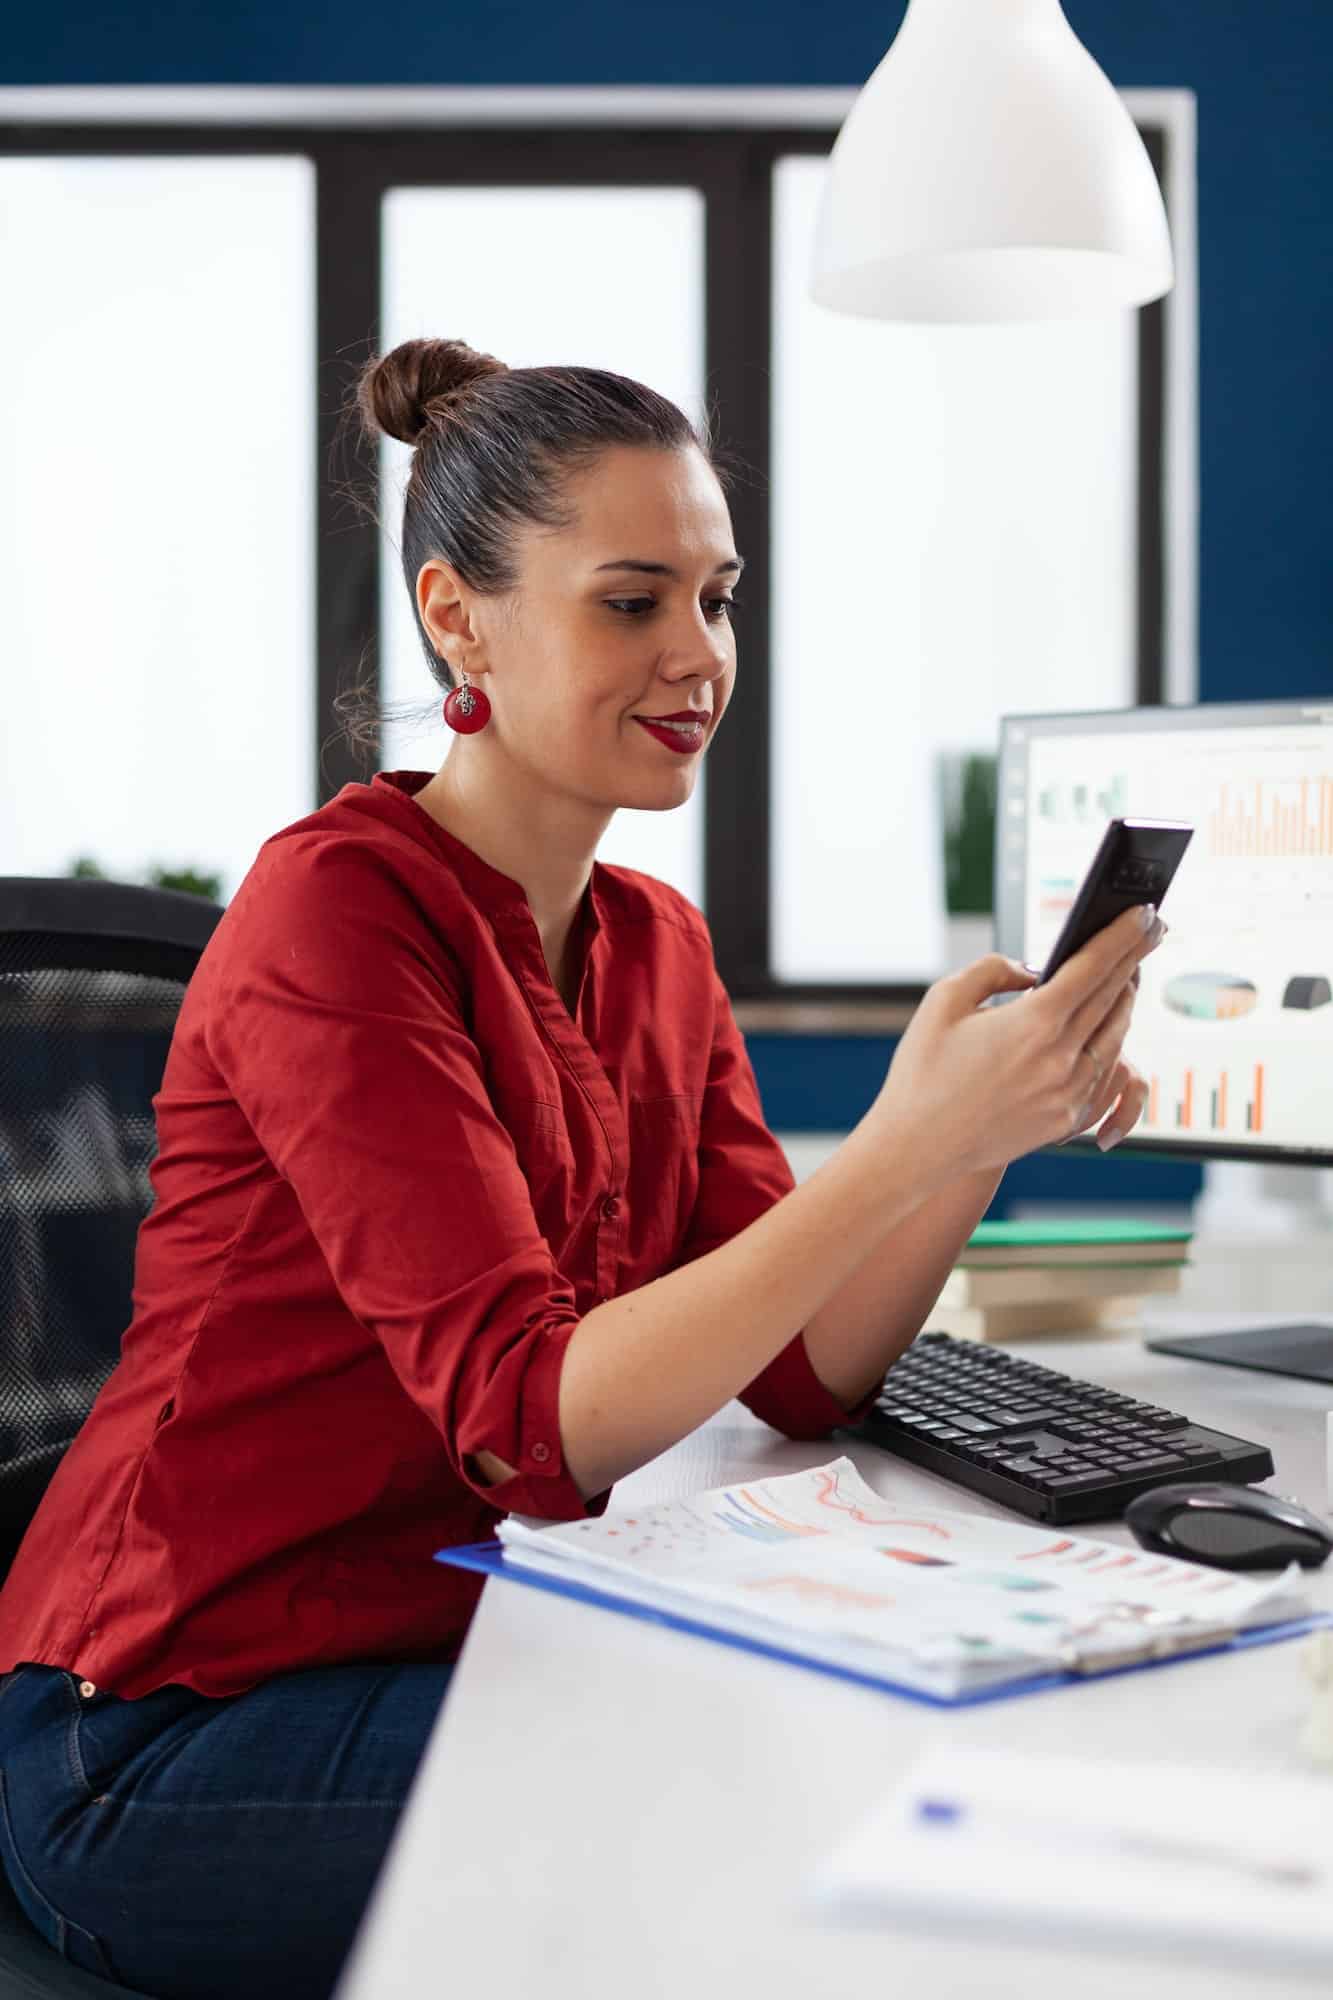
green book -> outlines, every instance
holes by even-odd
[[[1083,1218],[1063,1220],[981,1222],[974,1231],[956,1261],[964,1267],[1048,1266],[1176,1264],[1185,1263],[1193,1231],[1187,1226],[1157,1224],[1126,1219]]]
[[[1029,1221],[982,1221],[968,1239],[969,1245],[1019,1247],[1059,1245],[1071,1246],[1157,1242],[1189,1241],[1193,1233],[1190,1226],[1166,1225],[1119,1218],[1076,1218]]]

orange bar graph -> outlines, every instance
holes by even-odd
[[[1274,855],[1333,856],[1333,778],[1321,776],[1286,780],[1283,786],[1285,796],[1278,798],[1276,785],[1256,780],[1252,792],[1222,784],[1217,804],[1208,816],[1209,850],[1215,855],[1238,856]]]
[[[1230,1089],[1230,1071],[1224,1068],[1217,1072],[1215,1085],[1200,1085],[1202,1094],[1196,1108],[1195,1070],[1188,1068],[1182,1071],[1179,1095],[1171,1094],[1172,1078],[1166,1078],[1168,1094],[1166,1109],[1167,1121],[1182,1131],[1194,1128],[1197,1107],[1202,1127],[1221,1132],[1228,1128]],[[1257,1062],[1253,1067],[1252,1091],[1239,1106],[1246,1132],[1257,1133],[1262,1130],[1265,1111],[1265,1065]],[[1161,1075],[1149,1074],[1147,1096],[1143,1117],[1144,1126],[1161,1125],[1163,1104]]]

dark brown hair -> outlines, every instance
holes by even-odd
[[[523,522],[559,529],[574,519],[563,482],[610,446],[627,445],[663,450],[696,447],[725,480],[710,424],[699,430],[671,400],[631,378],[588,366],[512,368],[461,341],[417,338],[365,364],[354,387],[354,405],[365,439],[384,433],[416,447],[404,499],[400,555],[414,618],[432,676],[443,691],[455,684],[420,619],[415,582],[423,562],[438,556],[451,564],[467,584],[483,594],[502,593],[516,584],[515,532]],[[334,700],[347,739],[363,758],[378,750],[380,705],[373,683],[364,682]],[[419,721],[439,710],[434,702],[412,714]]]

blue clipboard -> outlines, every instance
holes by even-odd
[[[435,1561],[486,1575],[500,1577],[661,1626],[677,1629],[709,1640],[857,1684],[877,1689],[934,1708],[959,1708],[1108,1680],[1119,1676],[1292,1638],[1333,1625],[1333,1614],[1315,1613],[1302,1619],[1246,1629],[1223,1641],[1088,1674],[1057,1670],[955,1695],[941,1695],[913,1688],[884,1675],[857,1670],[803,1653],[795,1648],[740,1635],[705,1618],[666,1610],[591,1586],[580,1579],[560,1577],[507,1559],[500,1540],[437,1550]]]

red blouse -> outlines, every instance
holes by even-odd
[[[583,966],[574,1019],[554,988],[524,891],[442,828],[412,798],[430,774],[399,770],[357,784],[265,842],[204,952],[184,996],[158,1096],[154,1205],[138,1232],[132,1318],[117,1367],[57,1471],[0,1595],[0,1672],[21,1660],[67,1667],[125,1698],[174,1682],[221,1697],[283,1670],[353,1659],[448,1660],[457,1654],[482,1580],[431,1561],[435,1548],[485,1539],[508,1510],[561,1520],[604,1510],[606,1492],[584,1502],[562,1461],[556,1397],[563,1354],[582,1314],[726,1242],[794,1186],[789,1166],[770,1133],[700,911],[661,881],[596,863],[582,913]],[[799,1334],[742,1393],[748,1408],[791,1437],[820,1437],[848,1414],[815,1376]],[[513,1479],[488,1487],[474,1461],[487,1450],[516,1468]]]

